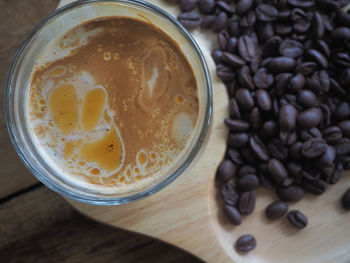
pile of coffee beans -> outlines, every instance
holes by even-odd
[[[229,97],[229,117],[223,121],[229,130],[226,156],[218,167],[217,178],[227,217],[234,225],[241,224],[242,215],[250,215],[254,211],[256,197],[252,191],[261,185],[268,189],[275,191],[279,199],[266,207],[266,217],[272,220],[286,216],[291,225],[299,229],[306,228],[309,219],[301,212],[296,210],[288,212],[287,202],[295,202],[301,200],[306,192],[316,195],[324,193],[329,184],[337,183],[345,170],[350,168],[350,13],[343,10],[350,0],[170,0],[166,1],[180,4],[181,13],[177,18],[184,26],[190,29],[200,26],[217,33],[218,49],[212,51],[212,56],[216,64],[217,75],[226,85]],[[256,239],[250,235],[244,235],[236,241],[236,250],[247,252],[256,247]],[[344,209],[350,210],[350,190],[343,195],[341,202]]]

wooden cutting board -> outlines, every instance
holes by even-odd
[[[154,237],[184,249],[209,263],[250,262],[283,263],[292,262],[334,262],[341,263],[350,262],[350,213],[341,209],[339,199],[343,192],[350,187],[350,173],[346,174],[336,186],[330,186],[326,193],[320,198],[309,195],[302,201],[291,205],[289,209],[300,209],[309,219],[309,224],[307,228],[301,231],[292,228],[285,219],[269,222],[264,215],[264,209],[272,201],[276,199],[275,195],[263,189],[256,191],[257,197],[256,209],[252,215],[243,218],[243,223],[239,226],[233,226],[227,222],[219,208],[222,205],[217,197],[214,181],[217,166],[224,156],[226,136],[227,132],[223,124],[223,118],[227,116],[228,100],[225,87],[216,76],[215,65],[210,56],[210,52],[216,44],[216,36],[206,31],[197,30],[191,32],[201,48],[209,67],[213,83],[214,111],[212,125],[205,144],[194,162],[187,171],[166,188],[148,198],[129,204],[117,206],[95,206],[67,200],[81,213],[95,220],[117,227]],[[257,240],[258,244],[255,250],[246,255],[236,253],[233,247],[235,241],[240,235],[248,233],[253,234]],[[175,17],[178,13],[177,7],[167,4],[160,0],[151,0],[150,2],[162,8]],[[61,0],[59,7],[71,2],[71,0]]]

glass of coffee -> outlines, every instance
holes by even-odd
[[[36,177],[53,190],[70,198],[87,203],[108,205],[125,203],[140,199],[159,191],[178,177],[194,159],[205,139],[210,123],[212,111],[212,97],[210,76],[203,56],[197,44],[185,29],[172,17],[162,10],[146,2],[119,0],[115,1],[90,1],[76,2],[57,10],[36,27],[17,52],[10,69],[6,88],[5,107],[6,119],[11,139],[19,155],[25,164]]]

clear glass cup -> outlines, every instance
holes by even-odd
[[[198,45],[188,32],[171,16],[161,9],[151,4],[141,1],[115,0],[107,0],[101,1],[90,0],[74,2],[58,9],[41,22],[32,32],[17,51],[11,65],[6,85],[5,100],[5,111],[8,130],[13,144],[19,156],[27,167],[40,181],[53,190],[69,198],[90,204],[109,205],[116,205],[131,202],[151,195],[162,189],[176,179],[189,165],[194,159],[203,143],[209,128],[212,114],[212,93],[210,77],[206,63]],[[122,16],[135,18],[149,22],[155,25],[165,32],[178,43],[181,49],[191,64],[197,80],[200,109],[196,126],[193,132],[192,140],[180,159],[164,173],[158,176],[148,184],[125,193],[116,192],[103,193],[69,181],[52,168],[36,148],[34,143],[28,131],[26,116],[26,92],[30,84],[31,73],[36,62],[50,42],[76,26],[86,21],[107,16]]]

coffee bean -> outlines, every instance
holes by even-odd
[[[310,19],[307,14],[306,12],[299,8],[294,8],[296,9],[293,9],[291,14],[291,18],[293,22],[293,30],[297,33],[304,33],[309,29],[311,24]]]
[[[274,180],[278,185],[282,185],[283,182],[286,178],[287,180],[288,175],[286,170],[282,163],[278,160],[273,158],[269,160],[267,166],[268,171]]]
[[[325,27],[322,15],[320,13],[316,12],[315,12],[312,19],[312,37],[316,39],[320,39],[324,35],[325,29]]]
[[[237,102],[236,99],[232,98],[231,98],[229,102],[229,113],[231,118],[234,119],[240,119],[241,117],[241,115],[239,107]]]
[[[304,75],[300,73],[298,73],[298,74],[291,78],[290,83],[290,88],[291,92],[295,93],[302,89],[304,86],[306,81]]]
[[[295,131],[287,131],[281,130],[279,134],[279,137],[282,142],[283,143],[288,146],[290,146],[295,143],[295,142],[297,139],[297,135]]]
[[[302,55],[303,55],[303,45],[299,42],[294,40],[286,39],[281,44],[279,50],[281,55],[284,56],[294,58],[296,58]]]
[[[234,148],[239,148],[245,146],[248,141],[249,137],[247,133],[230,133],[228,136],[228,145]]]
[[[329,58],[331,53],[330,49],[328,45],[325,41],[321,40],[316,40],[318,41],[315,41],[314,45],[317,50],[318,50],[324,55],[328,58]]]
[[[323,194],[326,189],[326,183],[322,180],[303,180],[302,185],[303,189],[306,191],[315,195],[319,195]]]
[[[298,64],[295,71],[298,73],[302,73],[305,76],[312,74],[317,68],[319,66],[314,62],[305,62]]]
[[[218,64],[216,69],[217,71],[217,76],[224,81],[232,81],[234,79],[235,75],[235,74],[232,69],[224,65],[220,64]]]
[[[301,153],[304,157],[309,158],[314,158],[322,155],[326,152],[327,146],[327,145],[323,139],[315,138],[311,138],[304,143],[301,149]]]
[[[253,27],[256,21],[256,16],[254,11],[250,11],[248,14],[241,18],[240,22],[240,26],[243,28],[248,28]]]
[[[229,16],[232,16],[235,11],[233,7],[231,5],[224,1],[219,0],[219,1],[216,2],[216,7],[220,10],[224,12]]]
[[[301,163],[292,161],[288,163],[287,167],[287,171],[290,176],[295,177],[299,177],[302,171],[302,167]]]
[[[220,164],[217,171],[217,179],[222,183],[224,183],[232,179],[235,175],[236,171],[236,167],[230,160],[226,159],[224,159]]]
[[[327,128],[323,130],[322,129],[322,134],[323,138],[328,142],[326,143],[332,144],[336,144],[343,136],[342,130],[338,127],[336,126],[332,126]]]
[[[289,155],[295,160],[300,160],[301,158],[301,149],[303,145],[303,143],[298,141],[296,142],[290,147],[289,151]]]
[[[253,81],[253,80],[250,74],[250,70],[248,66],[244,65],[243,68],[242,66],[238,72],[238,79],[241,85],[245,88],[252,90],[256,89],[255,88]]]
[[[266,68],[262,67],[256,72],[253,79],[254,81],[255,86],[259,88],[260,89],[266,89],[272,85],[274,81],[274,78],[272,74],[268,73]]]
[[[263,48],[262,54],[262,58],[270,57],[274,57],[279,55],[279,48],[281,44],[282,40],[279,36],[274,36],[269,39],[268,39]]]
[[[288,220],[292,226],[293,226],[299,229],[302,229],[306,227],[308,223],[308,220],[306,216],[299,211],[297,210],[291,210],[287,215]]]
[[[241,36],[238,41],[238,50],[240,55],[245,61],[250,62],[251,62],[253,58],[256,54],[256,47],[251,37],[246,35],[245,36]]]
[[[299,93],[297,101],[302,105],[306,107],[310,107],[314,106],[317,100],[315,93],[310,90],[304,89],[305,90],[301,90]]]
[[[288,154],[288,149],[279,139],[275,138],[274,138],[268,143],[267,148],[268,150],[274,159],[275,158],[280,161],[285,160]]]
[[[290,185],[292,186],[285,187],[281,187],[277,188],[277,193],[278,197],[284,201],[295,202],[296,202],[302,199],[304,195],[304,190],[300,187],[296,185]]]
[[[225,203],[231,206],[236,206],[237,203],[239,199],[239,195],[234,187],[231,183],[224,183],[226,184],[222,185],[220,193],[222,198]]]
[[[244,66],[246,62],[241,58],[240,57],[233,54],[227,52],[223,52],[222,54],[222,58],[221,58],[223,62],[229,66],[234,67],[240,67]]]
[[[191,11],[193,12],[186,12],[179,15],[177,19],[182,25],[188,29],[192,29],[198,27],[200,24],[200,17],[198,13]]]
[[[215,1],[213,0],[199,0],[198,5],[199,10],[204,14],[210,14],[214,12],[215,8]]]
[[[239,210],[242,215],[248,215],[252,213],[255,207],[256,199],[255,195],[251,192],[243,192],[239,199],[238,206],[238,208]]]
[[[307,87],[315,92],[320,95],[321,95],[329,91],[330,87],[330,80],[329,76],[327,72],[323,70],[319,70],[321,71],[315,71],[311,76],[306,79],[306,87]]]
[[[312,60],[319,64],[323,69],[326,69],[328,66],[328,61],[326,57],[320,52],[314,49],[310,49],[306,51],[307,56]]]
[[[249,90],[247,89],[239,88],[236,92],[236,99],[240,107],[241,107],[246,110],[251,110],[254,106],[254,100]]]
[[[226,47],[228,42],[229,36],[227,32],[225,31],[224,31],[219,34],[218,35],[218,44],[221,50],[226,50]]]
[[[264,42],[268,40],[269,39],[274,36],[274,29],[273,25],[269,22],[261,22],[256,25],[256,30],[258,35],[259,41]]]
[[[207,29],[211,28],[214,23],[214,22],[216,18],[216,16],[214,15],[208,15],[204,17],[201,22],[201,27],[205,29]]]
[[[296,63],[295,59],[288,57],[277,57],[277,58],[270,59],[272,60],[267,64],[267,69],[276,74],[279,73],[288,72],[292,72],[295,68],[296,67]]]
[[[308,9],[314,6],[314,1],[308,0],[288,0],[287,2],[294,7],[296,7]]]
[[[335,111],[334,115],[336,118],[336,119],[341,121],[345,120],[350,119],[350,104],[346,102],[343,102],[338,105]]]
[[[335,167],[334,171],[329,181],[330,184],[336,184],[339,180],[341,177],[343,173],[343,166],[341,162],[338,162]]]
[[[306,141],[312,138],[322,138],[322,135],[320,131],[315,127],[312,128],[308,130],[301,130],[299,136],[300,139],[305,142]]]
[[[228,15],[224,12],[220,12],[217,16],[213,23],[212,28],[214,32],[219,32],[223,29],[224,29],[227,23],[228,19]]]
[[[223,52],[220,50],[213,50],[211,53],[211,55],[215,63],[216,64],[220,64],[222,61],[221,60]]]
[[[346,210],[350,210],[350,189],[348,189],[343,195],[341,199],[341,203],[343,208]]]
[[[337,155],[342,155],[349,154],[350,152],[350,139],[346,138],[343,138],[339,140],[335,146],[336,151]]]
[[[322,117],[320,125],[321,130],[322,129],[329,126],[331,123],[331,112],[329,108],[326,104],[321,104],[320,107],[322,113]]]
[[[335,29],[334,29],[331,34],[332,34],[332,39],[337,42],[343,42],[349,39],[350,37],[350,28],[346,27],[339,27]]]
[[[195,7],[197,3],[197,0],[180,0],[180,8],[182,12],[187,12],[192,11]]]
[[[277,97],[281,97],[286,91],[290,83],[290,79],[292,78],[292,74],[290,73],[280,73],[282,74],[278,74],[275,78],[275,94]]]
[[[271,138],[274,137],[278,134],[278,126],[276,122],[272,121],[268,121],[266,122],[265,122],[262,128],[262,135],[267,138]]]
[[[224,122],[225,124],[231,131],[236,132],[242,132],[246,131],[249,127],[249,123],[246,122],[241,120],[237,120],[226,118],[225,118]]]
[[[248,12],[252,6],[253,6],[254,2],[253,0],[239,0],[239,1],[236,5],[236,12],[238,15],[242,15]]]
[[[281,129],[285,131],[289,131],[293,129],[295,127],[296,123],[297,115],[297,111],[293,105],[289,104],[283,104],[280,110],[279,117],[279,124]]]
[[[350,67],[350,55],[346,52],[338,52],[332,56],[332,59],[335,64],[341,67]]]
[[[252,151],[259,160],[264,161],[268,161],[270,157],[269,154],[268,150],[267,150],[265,145],[260,139],[257,135],[254,135],[250,137],[249,141],[249,145]]]
[[[243,192],[250,191],[258,187],[259,185],[259,180],[257,176],[252,174],[249,174],[242,177],[243,178],[238,179],[237,184],[238,189]]]
[[[276,20],[278,15],[278,11],[274,6],[266,4],[259,4],[256,8],[255,12],[256,12],[257,19],[264,22],[270,22]]]
[[[238,40],[236,37],[231,37],[228,41],[227,45],[226,50],[231,53],[236,53],[237,50]]]
[[[257,244],[254,236],[250,235],[241,235],[237,241],[236,240],[235,246],[237,250],[237,251],[242,252],[248,252],[252,250],[256,247]],[[244,0],[240,0],[242,1]]]
[[[272,107],[272,102],[269,94],[266,90],[260,89],[258,91],[257,89],[256,95],[257,103],[261,110],[262,109],[264,111],[270,111]]]
[[[258,107],[254,107],[251,111],[249,116],[250,124],[251,122],[251,127],[256,130],[260,129],[262,125],[262,118],[259,110]]]
[[[288,206],[285,202],[281,201],[275,201],[268,206],[265,211],[265,214],[268,219],[274,220],[280,218],[286,214],[288,210]]]
[[[237,165],[241,165],[243,164],[243,160],[242,160],[240,155],[239,152],[234,149],[230,148],[227,151],[227,156],[233,163]]]
[[[257,174],[257,171],[255,167],[250,165],[242,165],[239,169],[236,176],[238,178],[242,178],[244,176],[251,174]]]
[[[301,127],[303,129],[309,129],[316,126],[320,123],[322,115],[322,112],[317,108],[311,108],[309,109],[304,111],[299,114],[297,118],[297,122],[300,128]]]
[[[337,10],[337,12],[335,18],[335,22],[336,22],[338,26],[349,26],[350,24],[350,14],[345,12],[341,10]]]
[[[241,216],[238,210],[234,207],[230,205],[225,204],[224,209],[225,214],[227,218],[232,224],[236,225],[240,225],[241,223]]]
[[[251,63],[250,62],[250,67],[252,72],[255,73],[257,72],[260,66],[261,62],[261,58],[260,54],[257,54],[257,55],[253,57]]]
[[[339,127],[344,135],[344,136],[349,137],[350,137],[350,120],[345,120],[347,121],[343,121],[338,124]]]
[[[276,34],[281,35],[288,35],[292,33],[293,29],[291,25],[290,24],[282,23],[278,23],[280,24],[275,24],[274,26],[274,30]]]

